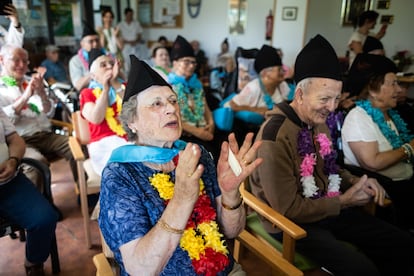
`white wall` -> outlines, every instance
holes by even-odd
[[[144,32],[144,38],[148,40],[156,40],[161,35],[165,35],[168,39],[173,41],[179,33],[189,40],[198,39],[210,60],[214,60],[214,56],[220,51],[220,45],[224,38],[228,37],[231,51],[233,51],[239,46],[246,48],[259,48],[264,44],[271,44],[275,47],[282,48],[284,55],[284,63],[292,66],[295,62],[296,56],[306,42],[305,37],[308,0],[247,0],[247,27],[244,34],[238,35],[229,35],[229,27],[227,16],[229,7],[228,0],[208,0],[202,1],[201,11],[198,17],[194,19],[187,14],[186,0],[183,0],[184,4],[183,11],[184,15],[183,28],[179,29],[153,28],[146,28]],[[273,38],[271,41],[265,40],[265,19],[270,9],[274,10],[274,19]],[[293,21],[286,21],[282,20],[282,15],[283,7],[298,7],[297,19]]]
[[[347,49],[347,43],[353,31],[353,27],[342,27],[340,23],[341,7],[343,1],[337,0],[309,0],[309,9],[306,32],[306,42],[317,33],[324,35],[332,44],[339,56],[344,56]],[[404,50],[409,50],[414,54],[414,47],[413,22],[414,1],[410,0],[391,0],[390,8],[386,10],[376,10],[376,4],[377,0],[374,0],[372,6],[380,15],[394,15],[394,22],[388,27],[386,35],[381,40],[384,45],[387,57],[392,57],[397,51]],[[380,27],[379,21],[373,32],[377,32]]]
[[[340,23],[342,0],[248,0],[247,15],[247,27],[244,35],[229,35],[227,18],[228,6],[228,0],[203,0],[199,17],[193,19],[189,17],[186,6],[187,0],[183,0],[184,4],[183,10],[184,18],[182,29],[160,29],[154,28],[146,29],[144,33],[144,39],[156,40],[161,35],[165,35],[170,40],[174,40],[179,33],[189,40],[198,39],[207,55],[211,57],[219,52],[221,43],[225,37],[229,38],[230,46],[233,51],[239,46],[246,48],[259,47],[270,42],[265,40],[265,18],[270,10],[276,5],[272,46],[283,48],[284,56],[284,63],[292,65],[299,51],[308,40],[319,33],[326,37],[332,44],[339,56],[344,56],[346,52],[346,44],[353,31],[353,27],[342,27]],[[389,10],[377,10],[380,14],[395,15],[394,22],[388,29],[386,35],[382,40],[388,56],[391,57],[396,51],[407,49],[414,52],[414,36],[412,31],[413,23],[414,0],[392,0]],[[282,21],[282,11],[285,6],[292,7],[298,7],[297,21]],[[376,7],[377,0],[372,0],[372,7]],[[380,27],[378,23],[376,30]],[[411,71],[414,69],[412,65]]]
[[[165,35],[169,40],[174,41],[177,35],[181,35],[190,41],[194,39],[200,40],[201,48],[204,49],[208,57],[212,57],[219,53],[221,42],[227,37],[229,41],[230,49],[232,52],[239,46],[246,48],[259,48],[264,44],[269,42],[265,40],[265,19],[269,12],[269,9],[273,9],[274,0],[248,0],[247,15],[247,26],[244,35],[229,35],[229,24],[227,17],[229,5],[227,0],[203,0],[199,16],[193,19],[188,14],[186,5],[187,1],[183,0],[184,4],[183,11],[184,16],[183,27],[179,29],[157,28],[149,28],[144,30],[144,39],[157,40],[160,35]]]

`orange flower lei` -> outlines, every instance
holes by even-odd
[[[211,207],[211,202],[209,197],[204,190],[204,183],[200,178],[200,190],[199,197],[194,207],[194,210],[187,223],[186,228],[180,240],[180,247],[187,252],[191,260],[196,273],[206,275],[215,275],[224,270],[229,263],[227,247],[222,239],[223,235],[219,232],[217,223],[215,221],[216,217],[216,213],[215,209]],[[162,173],[158,173],[149,178],[150,183],[158,192],[160,196],[167,203],[173,197],[174,191],[174,183],[170,181],[170,175]]]
[[[120,112],[122,108],[122,100],[121,98],[117,93],[116,98],[116,105],[115,107],[111,106],[107,106],[106,111],[105,118],[110,129],[119,136],[125,136],[126,133],[119,121],[116,117]],[[99,87],[95,87],[92,91],[95,97],[99,98],[102,93],[102,91]]]

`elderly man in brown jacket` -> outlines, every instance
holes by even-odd
[[[372,201],[383,205],[385,192],[375,179],[364,177],[355,177],[336,166],[336,153],[332,146],[328,127],[325,123],[329,113],[334,111],[340,99],[342,84],[338,61],[335,51],[326,39],[318,35],[306,45],[297,58],[295,66],[295,79],[297,83],[294,99],[291,104],[283,103],[267,114],[268,118],[261,127],[257,138],[263,141],[257,155],[265,161],[250,177],[253,193],[272,207],[299,225],[307,231],[307,237],[297,242],[297,251],[307,256],[334,275],[414,275],[414,252],[414,238],[401,230],[361,211],[357,207]],[[266,230],[276,238],[281,240],[280,231],[267,222],[263,221]],[[346,245],[342,241],[354,244],[358,251]]]

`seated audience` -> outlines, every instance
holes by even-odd
[[[24,264],[27,275],[44,275],[43,264],[48,258],[51,246],[52,239],[56,226],[58,215],[51,205],[20,170],[19,165],[25,151],[25,142],[16,132],[15,128],[1,108],[0,111],[0,215],[1,217],[14,222],[26,229],[27,234],[26,243],[26,251]],[[7,254],[4,250],[2,254]]]
[[[284,72],[282,66],[282,62],[275,48],[264,44],[257,54],[254,63],[254,70],[258,73],[258,77],[252,80],[237,94],[228,102],[224,105],[231,107],[235,112],[244,111],[254,112],[259,117],[253,117],[254,119],[239,117],[237,112],[233,127],[238,139],[244,137],[246,133],[251,132],[256,133],[264,119],[265,112],[273,109],[275,104],[279,103],[287,99],[290,89],[288,85],[284,80]]]
[[[166,80],[168,80],[168,75],[171,71],[172,69],[170,60],[170,56],[167,48],[161,44],[155,44],[153,48],[151,56],[152,57],[153,69],[157,72]]]
[[[44,79],[51,85],[57,82],[68,83],[69,81],[67,77],[67,75],[65,67],[62,61],[59,60],[59,49],[57,46],[53,45],[48,45],[45,49],[46,59],[42,62],[40,66],[45,67],[47,71],[46,71],[44,75]]]
[[[355,91],[360,91],[355,108],[351,110],[345,118],[342,130],[343,149],[345,158],[343,162],[377,172],[392,179],[394,181],[381,183],[390,197],[396,210],[397,220],[398,225],[406,229],[414,229],[414,206],[412,198],[414,191],[413,166],[410,161],[414,161],[414,135],[407,129],[406,124],[394,109],[397,105],[397,96],[401,89],[398,84],[396,74],[397,68],[393,62],[384,56],[365,54],[359,54],[350,70],[348,80]]]
[[[29,79],[25,79],[25,74],[28,70],[29,57],[26,50],[17,46],[9,45],[4,45],[0,51],[0,64],[2,69],[0,80],[0,106],[10,119],[15,126],[17,132],[25,141],[28,146],[36,150],[46,157],[62,157],[70,161],[70,163],[75,182],[77,180],[76,165],[70,150],[68,143],[68,137],[52,133],[51,124],[48,118],[53,117],[55,106],[53,101],[49,99],[43,84],[43,77],[40,73],[35,74]],[[38,156],[32,156],[38,159]]]
[[[165,49],[167,49],[170,54],[171,52],[172,47],[171,46],[171,42],[166,38],[168,37],[161,35],[158,39],[158,43],[159,43],[165,47],[167,48]]]
[[[182,139],[188,142],[198,143],[204,146],[213,156],[217,163],[220,149],[221,140],[215,137],[215,126],[212,114],[206,101],[204,90],[202,85],[194,71],[196,66],[196,62],[193,49],[187,40],[181,36],[177,36],[171,51],[171,56],[173,63],[173,70],[168,76],[168,82],[172,85],[173,89],[177,94],[181,113],[182,126],[183,128]]]
[[[414,238],[407,233],[357,208],[371,201],[382,205],[384,201],[385,191],[376,180],[365,176],[358,178],[336,167],[336,153],[332,146],[328,128],[325,123],[328,116],[337,107],[342,85],[340,65],[335,51],[328,41],[318,34],[298,54],[295,64],[295,80],[297,84],[294,98],[291,103],[281,103],[273,110],[266,113],[269,117],[261,127],[257,140],[263,142],[257,153],[257,157],[263,158],[263,163],[249,176],[253,193],[276,210],[303,228],[307,234],[305,238],[296,241],[296,250],[327,270],[333,275],[413,275],[414,271]],[[261,220],[265,228],[276,239],[282,240],[281,231],[265,220]],[[344,241],[357,246],[357,250]]]
[[[121,120],[128,134],[128,138],[133,144],[121,147],[115,150],[103,172],[100,205],[99,226],[121,269],[121,275],[245,275],[240,265],[235,262],[223,239],[238,236],[244,227],[246,217],[238,189],[241,182],[261,163],[260,159],[253,158],[261,142],[252,145],[252,135],[247,136],[240,150],[233,135],[229,135],[229,142],[223,142],[217,168],[208,152],[201,146],[179,140],[182,130],[177,95],[165,81],[144,62],[131,56],[131,72],[123,101]],[[237,176],[231,169],[228,160],[229,150],[233,151],[242,168],[241,174]]]
[[[23,47],[23,41],[25,32],[19,20],[18,13],[16,7],[12,4],[8,4],[3,11],[6,15],[6,17],[11,20],[10,21],[9,29],[7,31],[1,24],[0,27],[0,49],[3,45],[8,44],[15,45],[21,47]]]
[[[287,65],[286,64],[282,64],[282,66],[284,73],[284,78],[287,79],[293,79],[294,73],[293,69]],[[283,61],[283,58],[284,54],[281,48],[276,48],[278,54],[281,60]]]
[[[235,111],[245,110],[255,112],[263,115],[269,110],[273,109],[274,105],[283,101],[286,100],[289,92],[289,86],[284,80],[284,72],[282,66],[282,62],[275,48],[264,44],[259,51],[254,62],[255,71],[258,73],[258,77],[249,82],[243,89],[228,102],[228,105]]]
[[[82,37],[80,41],[80,48],[77,53],[77,54],[72,57],[69,62],[69,71],[72,84],[75,89],[80,92],[84,88],[88,87],[91,79],[89,71],[88,54],[92,48],[101,49],[101,46],[98,34],[97,32],[86,24],[85,25],[83,31]]]
[[[199,78],[203,77],[204,76],[208,73],[208,59],[205,54],[204,49],[203,51],[200,47],[200,43],[198,40],[194,40],[190,43],[193,48],[197,64],[195,71],[195,72]]]
[[[81,92],[80,97],[80,108],[82,116],[88,121],[90,136],[90,142],[88,145],[88,151],[92,166],[95,172],[100,175],[110,156],[113,149],[126,144],[126,133],[119,121],[118,117],[120,113],[122,105],[122,98],[124,94],[124,84],[117,76],[120,68],[120,64],[118,60],[114,60],[111,56],[105,55],[98,49],[92,49],[89,55],[91,81],[88,88],[84,88]]]

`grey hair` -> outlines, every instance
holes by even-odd
[[[27,56],[29,55],[26,49],[23,48],[19,46],[11,44],[6,44],[2,46],[0,51],[0,55],[4,57],[10,57],[15,50],[17,49],[21,49],[26,55]]]
[[[306,92],[311,84],[312,84],[313,78],[311,77],[309,78],[302,79],[301,81],[298,82],[298,83],[295,91],[300,88],[303,92]]]
[[[138,137],[137,133],[134,133],[130,127],[128,125],[133,122],[137,115],[136,113],[138,104],[138,101],[137,96],[133,96],[127,101],[123,103],[121,112],[119,115],[119,119],[123,127],[127,134],[127,137],[128,141],[136,141]]]

